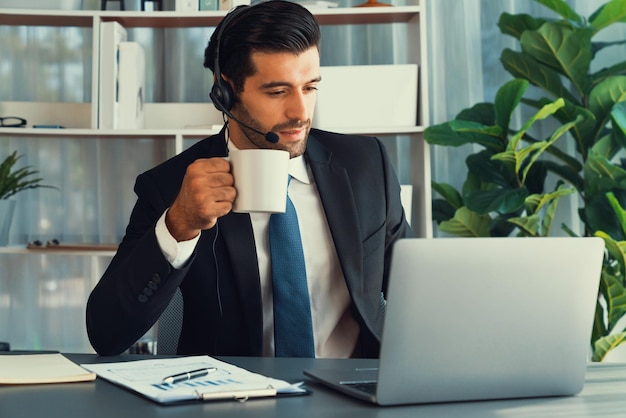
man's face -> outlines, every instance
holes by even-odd
[[[320,80],[320,62],[318,49],[314,47],[299,55],[288,53],[252,53],[252,60],[256,68],[256,73],[245,80],[244,87],[232,111],[237,118],[262,132],[274,131],[279,137],[279,142],[275,144],[268,142],[265,137],[231,120],[229,125],[231,139],[238,148],[268,148],[288,150],[292,158],[303,154],[306,148],[306,142],[311,126],[317,94],[317,86]]]

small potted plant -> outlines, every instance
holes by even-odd
[[[18,193],[25,190],[39,188],[52,188],[54,187],[42,184],[43,179],[38,177],[33,177],[39,172],[28,167],[14,168],[15,164],[22,157],[15,151],[6,157],[0,164],[0,246],[5,246],[8,242],[8,235],[15,206],[15,200],[8,199]]]

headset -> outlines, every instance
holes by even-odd
[[[271,143],[278,143],[279,137],[275,132],[263,132],[255,128],[240,120],[230,112],[235,102],[235,96],[231,86],[222,76],[220,68],[219,58],[221,46],[221,39],[225,30],[237,16],[238,17],[252,6],[240,6],[229,13],[221,23],[215,39],[216,44],[214,64],[214,70],[215,80],[213,86],[209,95],[215,107],[229,117],[245,127],[259,134],[264,136],[267,141]]]
[[[226,29],[237,16],[241,15],[243,10],[246,10],[249,6],[234,9],[225,19],[221,24],[215,40],[216,44],[214,64],[214,70],[215,80],[213,86],[209,95],[215,107],[220,111],[231,117],[230,112],[234,104],[235,98],[231,85],[222,77],[219,60],[221,45],[221,39]]]

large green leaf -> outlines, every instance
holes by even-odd
[[[590,16],[589,23],[596,31],[596,32],[616,22],[626,22],[626,0],[612,0],[603,5]]]
[[[608,330],[612,331],[615,327],[620,319],[626,314],[626,291],[620,280],[616,276],[605,274],[604,277],[606,277],[608,284],[608,292],[609,296],[606,301],[608,318]]]
[[[456,147],[468,144],[478,144],[493,149],[498,150],[503,148],[502,140],[499,137],[501,133],[500,128],[486,126],[475,122],[458,120],[452,121],[427,127],[424,132],[424,140],[432,145],[452,146]]]
[[[593,347],[593,343],[607,334],[606,327],[604,323],[604,310],[601,304],[597,301],[594,317],[591,340],[592,342],[592,349]],[[602,287],[602,280],[601,285]]]
[[[553,22],[547,22],[538,31],[527,31],[523,33],[520,41],[523,51],[529,54],[537,61],[566,76],[572,83],[578,92],[579,96],[585,96],[589,85],[588,73],[592,58],[591,47],[591,41],[592,31],[583,29],[573,30],[565,25]]]
[[[614,260],[617,265],[617,272],[626,272],[626,241],[617,241],[606,233],[605,231],[596,231],[594,235],[603,239],[605,244],[605,247],[609,254],[612,260]]]
[[[616,215],[608,202],[607,197],[603,194],[598,193],[590,196],[585,200],[585,206],[578,211],[581,218],[590,232],[603,231],[612,238],[618,241],[626,240],[626,236],[624,236],[623,229]],[[623,196],[619,196],[626,204],[626,194],[622,192]],[[616,190],[614,193],[618,193]]]
[[[595,135],[596,123],[595,115],[586,108],[565,100],[565,105],[554,113],[554,117],[563,124],[576,120],[580,115],[582,118],[570,131],[576,142],[576,151],[582,155],[584,160],[586,157],[587,149],[593,145]],[[561,160],[575,170],[580,171],[582,165],[578,159],[567,154],[555,147],[551,147],[548,151],[553,155]],[[539,108],[549,103],[550,99],[544,98],[537,100],[523,98],[522,102],[535,108]]]
[[[571,194],[575,192],[575,189],[564,185],[560,185],[555,191],[549,193],[541,194],[535,194],[528,196],[525,202],[525,207],[527,212],[533,214],[538,214],[543,207],[560,198]]]
[[[579,24],[583,24],[584,19],[571,8],[566,1],[562,0],[534,0],[547,7],[560,15],[566,19],[570,20]]]
[[[523,232],[519,234],[522,236],[537,237],[541,219],[539,216],[535,214],[532,215],[523,217],[514,217],[509,219],[508,221],[518,227]]]
[[[532,56],[525,52],[516,52],[506,47],[501,54],[500,59],[504,67],[513,77],[526,79],[532,84],[541,88],[555,97],[560,97],[573,103],[581,104],[581,100],[575,96],[564,86],[559,73],[535,60]]]
[[[465,207],[461,207],[456,211],[453,219],[443,222],[439,226],[439,230],[443,232],[462,237],[488,237],[490,232],[491,218],[487,215],[481,215],[474,212]]]
[[[544,237],[549,237],[550,233],[555,216],[558,205],[560,201],[560,197],[552,200],[547,206],[542,220],[541,227],[541,231],[540,235]],[[565,190],[570,190],[570,193],[575,190],[570,188]]]
[[[552,146],[558,139],[572,128],[577,123],[581,121],[584,117],[580,116],[576,120],[562,125],[555,130],[547,141],[542,141],[531,145],[531,146],[520,149],[520,158],[523,158],[526,162],[521,179],[523,184],[525,184],[529,172],[538,158],[547,148]]]
[[[504,187],[510,188],[519,186],[518,180],[513,170],[500,161],[492,159],[493,153],[487,150],[470,155],[466,159],[466,164],[471,175],[475,177],[479,181],[485,183],[490,183]],[[464,187],[463,194],[466,194],[466,188]],[[484,190],[486,188],[482,187],[480,189]],[[470,190],[478,189],[475,187]]]
[[[621,148],[626,149],[626,102],[621,102],[614,105],[611,111],[611,121],[613,140],[621,146]]]
[[[438,224],[442,222],[450,219],[454,216],[455,210],[448,202],[443,199],[433,199],[432,206],[432,220],[438,223]]]
[[[604,79],[614,75],[622,75],[626,73],[626,61],[621,61],[609,67],[601,69],[601,70],[591,75],[592,84],[597,84]],[[623,41],[618,43],[623,45],[626,41]]]
[[[554,116],[558,120],[563,124],[565,124],[571,121],[577,121],[570,131],[576,142],[576,151],[582,155],[583,161],[586,157],[588,148],[592,147],[595,134],[596,122],[595,115],[586,108],[567,101],[565,101],[565,106],[557,111]]]
[[[496,125],[496,119],[494,105],[493,103],[486,103],[478,103],[469,108],[464,109],[454,118],[456,119],[476,122],[486,126],[491,126]]]
[[[595,115],[597,123],[597,132],[606,125],[610,118],[612,108],[615,104],[626,100],[626,76],[619,76],[612,76],[607,78],[594,87],[591,91],[589,97],[589,110]]]
[[[507,34],[519,39],[524,31],[529,30],[537,30],[546,20],[542,18],[536,18],[526,14],[521,14],[513,15],[505,12],[500,15],[499,20],[497,24],[503,34]]]
[[[528,190],[524,187],[509,189],[500,188],[486,191],[476,191],[468,193],[464,197],[466,205],[469,209],[480,214],[487,214],[492,212],[496,212],[504,214],[508,213],[512,213],[523,207],[525,199],[528,195]]]
[[[527,197],[525,201],[525,208],[530,217],[534,215],[538,217],[542,208],[546,208],[540,223],[538,223],[533,235],[549,236],[556,211],[560,198],[575,192],[574,188],[561,184],[560,184],[554,192],[543,194],[533,194]],[[539,226],[541,226],[541,231],[539,231]]]
[[[602,194],[615,189],[619,189],[626,190],[626,170],[610,162],[596,151],[592,149],[585,164],[583,169],[585,181],[585,193],[589,196],[597,194]]]
[[[464,204],[463,199],[459,192],[452,186],[450,184],[444,183],[431,182],[433,190],[440,194],[450,205],[456,209],[460,208]]]
[[[514,111],[520,103],[522,97],[527,89],[529,82],[523,79],[513,79],[502,86],[497,91],[494,103],[496,119],[496,124],[501,128],[503,132],[508,132],[511,118]]]
[[[594,344],[594,348],[592,357],[592,361],[597,362],[601,362],[609,352],[614,348],[618,346],[626,340],[626,332],[620,332],[622,333],[613,334],[606,336],[600,338],[596,340]]]
[[[552,115],[557,111],[564,106],[564,100],[561,98],[557,98],[554,102],[546,104],[537,111],[534,115],[527,119],[527,120],[523,125],[511,138],[507,147],[507,150],[516,150],[521,139],[525,134],[532,126],[536,122],[544,119]]]
[[[622,149],[620,145],[615,139],[612,131],[608,131],[604,130],[610,133],[596,140],[595,144],[591,148],[587,149],[590,154],[592,152],[603,157],[609,161],[612,161],[613,159]]]
[[[606,193],[606,196],[608,201],[615,214],[616,215],[624,233],[626,236],[626,211],[622,207],[613,192]]]

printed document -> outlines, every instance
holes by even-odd
[[[253,397],[274,396],[281,394],[304,394],[308,392],[298,384],[293,385],[285,381],[263,376],[208,356],[190,356],[186,357],[153,359],[110,363],[84,364],[80,366],[95,373],[101,378],[129,389],[159,403],[170,403],[191,400],[246,400]],[[210,370],[210,373],[204,373],[201,377],[172,382],[172,377],[203,369]]]

